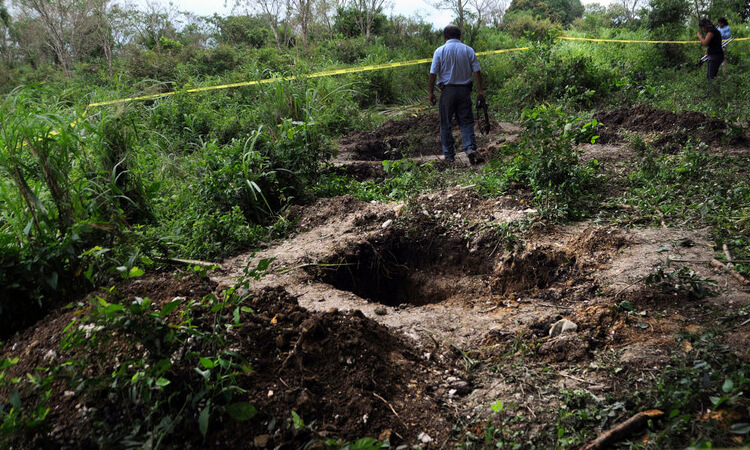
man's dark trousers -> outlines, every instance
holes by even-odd
[[[455,142],[452,132],[452,120],[454,115],[456,116],[461,133],[464,150],[468,155],[476,150],[477,146],[474,130],[474,119],[472,109],[471,91],[472,89],[471,85],[446,85],[443,89],[440,98],[439,108],[440,118],[440,132],[444,156],[446,160],[451,160],[455,159],[455,150],[454,146]]]

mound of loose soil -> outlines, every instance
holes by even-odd
[[[237,385],[244,390],[240,400],[250,402],[259,412],[251,421],[237,422],[228,417],[212,417],[205,443],[197,427],[197,413],[186,410],[174,425],[175,431],[162,442],[166,445],[225,448],[274,447],[299,448],[311,442],[327,438],[357,439],[368,435],[398,443],[416,443],[421,432],[439,441],[447,440],[451,412],[443,409],[431,395],[439,380],[436,363],[423,360],[410,345],[383,326],[355,311],[311,312],[303,308],[282,288],[261,290],[243,304],[253,307],[254,313],[242,315],[242,325],[231,329],[225,349],[243,355],[252,369],[252,373],[235,375]],[[126,323],[113,329],[86,326],[86,309],[58,313],[56,319],[42,322],[6,346],[2,358],[22,357],[7,371],[7,378],[23,378],[25,373],[36,373],[44,367],[55,368],[61,361],[78,361],[71,370],[53,377],[48,404],[50,412],[46,422],[53,427],[41,427],[13,440],[22,447],[91,448],[134,429],[136,422],[150,413],[97,385],[79,384],[79,376],[107,381],[109,374],[122,370],[122,361],[142,361],[147,368],[171,354],[172,366],[163,376],[172,382],[167,388],[178,396],[201,390],[201,379],[195,375],[196,360],[188,355],[210,355],[216,352],[212,342],[189,338],[187,347],[170,348],[162,338],[153,340],[145,323]],[[198,331],[208,331],[216,319],[214,312],[196,306],[203,294],[209,293],[215,284],[197,277],[183,278],[180,283],[159,274],[124,284],[118,291],[124,305],[141,295],[152,297],[157,310],[177,296],[186,296],[193,311],[192,326]],[[61,350],[62,331],[76,316],[87,333],[86,344]],[[315,424],[315,432],[295,427],[289,411],[295,411],[306,424]],[[35,397],[35,387],[21,384],[20,399],[24,402]],[[182,308],[167,317],[168,323],[179,323]],[[219,320],[232,323],[231,312],[219,312]],[[8,399],[7,387],[2,395]]]
[[[706,115],[696,111],[687,111],[676,113],[664,110],[656,110],[644,105],[640,105],[630,108],[620,108],[607,112],[600,113],[594,116],[600,125],[598,132],[600,137],[597,142],[603,144],[622,140],[622,131],[645,134],[655,136],[653,144],[656,148],[676,149],[681,148],[690,140],[694,142],[703,142],[710,145],[721,144],[738,145],[747,143],[745,137],[741,134],[734,133],[726,122]]]
[[[447,438],[450,413],[442,409],[429,395],[434,389],[432,369],[405,342],[383,326],[366,317],[359,311],[312,313],[302,308],[282,288],[264,291],[250,303],[255,312],[238,333],[237,339],[241,353],[247,356],[256,372],[249,387],[251,400],[262,413],[262,417],[252,423],[255,436],[266,434],[270,422],[288,420],[290,409],[296,411],[306,423],[315,423],[322,436],[340,437],[354,439],[365,436],[388,437],[395,443],[415,443],[421,431],[441,441]],[[221,437],[229,442],[236,440],[235,433],[249,433],[245,425],[237,424],[224,430]],[[299,437],[283,435],[283,430],[271,434],[271,442],[276,445]]]
[[[390,120],[374,130],[355,132],[341,139],[338,145],[339,151],[339,159],[346,160],[369,161],[381,161],[387,159],[401,159],[408,156],[431,155],[437,155],[442,154],[440,143],[440,127],[439,118],[436,113],[415,116],[402,120]]]

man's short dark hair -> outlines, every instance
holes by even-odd
[[[718,19],[717,22],[720,26],[724,27],[729,25],[727,19],[724,17],[722,17]]]
[[[461,37],[461,32],[458,26],[451,24],[447,26],[446,26],[444,30],[444,37],[446,40],[451,39],[460,39]]]
[[[711,28],[713,27],[713,23],[707,18],[701,18],[699,22],[699,27],[702,28]]]

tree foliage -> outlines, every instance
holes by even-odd
[[[584,12],[584,7],[579,0],[513,0],[505,14],[510,14],[524,12],[530,13],[533,17],[541,19],[548,19],[556,23],[567,25],[571,23],[574,19],[582,17]]]

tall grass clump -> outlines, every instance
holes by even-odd
[[[113,126],[103,124],[97,128],[82,123],[75,113],[62,105],[41,103],[32,98],[28,89],[18,89],[7,96],[0,108],[0,201],[3,205],[0,222],[0,279],[0,327],[8,333],[35,318],[54,300],[77,291],[93,281],[93,274],[87,270],[84,253],[91,247],[112,241],[127,221],[126,205],[135,183],[127,178],[125,151],[126,141],[117,139]],[[106,131],[112,140],[106,146],[101,146]]]

